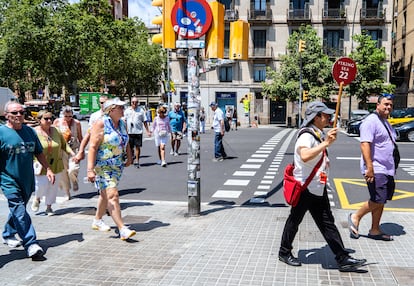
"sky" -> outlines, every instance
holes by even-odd
[[[155,7],[151,6],[151,4],[152,0],[129,0],[128,6],[129,10],[129,17],[135,17],[135,16],[141,19],[147,26],[151,25],[151,22],[154,17],[161,14],[158,8],[159,7]],[[79,2],[79,0],[69,0],[70,3],[74,3]]]

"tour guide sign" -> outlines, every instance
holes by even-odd
[[[343,86],[350,84],[355,78],[357,73],[357,67],[355,62],[351,58],[345,57],[340,57],[334,64],[332,70],[332,75],[335,80],[339,85],[339,91],[337,100],[335,116],[334,120],[333,127],[336,127],[338,116],[341,99],[342,92]]]

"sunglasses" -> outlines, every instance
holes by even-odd
[[[63,117],[68,118],[72,118],[74,116],[70,115],[66,115]]]
[[[378,102],[379,102],[384,98],[391,100],[394,100],[395,97],[394,94],[382,93],[384,94],[381,94],[378,98]]]
[[[25,111],[9,111],[11,112],[7,112],[13,115],[18,115],[16,114],[24,115],[25,113]]]
[[[44,117],[42,118],[46,121],[52,121],[52,117]]]

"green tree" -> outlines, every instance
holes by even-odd
[[[21,91],[32,90],[48,85],[53,92],[59,93],[63,85],[74,94],[81,90],[91,90],[98,91],[106,84],[116,83],[114,90],[119,95],[146,92],[150,93],[159,91],[160,77],[162,73],[162,51],[160,47],[149,45],[149,36],[143,23],[138,19],[125,19],[121,21],[114,21],[111,12],[111,7],[106,0],[84,0],[78,3],[70,5],[67,0],[0,0],[0,84],[13,88],[17,86]]]
[[[301,26],[297,32],[295,32],[289,37],[287,47],[287,55],[281,56],[281,62],[279,70],[273,70],[268,67],[267,74],[267,81],[262,83],[263,93],[273,99],[293,101],[298,100],[299,96],[300,60],[300,56],[302,59],[302,83],[303,89],[309,91],[309,98],[314,99],[318,97],[328,99],[333,86],[333,82],[331,72],[332,63],[327,56],[323,54],[321,40],[317,35],[316,31],[310,26]],[[306,41],[306,46],[305,51],[300,54],[298,50],[298,43],[300,39]]]
[[[366,102],[368,97],[371,95],[376,95],[384,92],[389,93],[393,93],[395,89],[395,86],[384,82],[384,75],[386,68],[385,62],[386,58],[385,47],[377,48],[377,41],[373,40],[370,35],[362,34],[360,35],[355,35],[353,38],[358,44],[355,50],[349,55],[357,63],[357,75],[354,81],[350,84],[349,89],[350,94],[356,97],[360,102]]]

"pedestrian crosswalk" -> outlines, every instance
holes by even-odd
[[[250,201],[252,203],[262,203],[272,189],[272,184],[276,183],[274,180],[279,171],[280,165],[285,155],[287,149],[291,141],[294,137],[296,133],[296,129],[281,129],[271,138],[256,150],[232,175],[232,177],[226,180],[223,185],[223,189],[220,189],[215,192],[212,197],[224,199],[238,199],[244,192],[248,192],[252,194]],[[262,178],[258,180],[257,176],[258,172],[265,169],[266,168],[265,172],[259,172],[264,174]],[[277,148],[282,140],[285,140],[278,150]],[[271,156],[275,153],[274,157]]]

